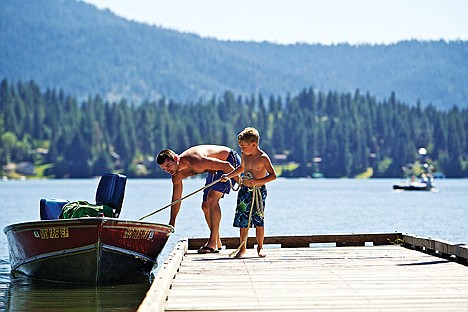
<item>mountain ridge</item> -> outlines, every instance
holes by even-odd
[[[314,45],[302,43],[288,45],[260,42],[223,41],[127,20],[107,10],[100,10],[89,4],[72,0],[3,0],[0,6],[0,43],[4,48],[0,50],[0,77],[13,81],[33,80],[43,87],[60,88],[81,99],[98,93],[110,102],[125,98],[134,103],[164,97],[178,101],[194,102],[198,99],[222,95],[227,90],[242,96],[257,94],[281,96],[309,87],[323,91],[353,92],[358,89],[375,95],[380,99],[389,97],[393,91],[401,99],[412,106],[419,101],[424,105],[433,103],[437,108],[468,107],[468,81],[465,74],[468,70],[468,41],[407,41],[386,45]]]

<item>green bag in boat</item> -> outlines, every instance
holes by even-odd
[[[62,211],[59,217],[61,219],[65,219],[85,217],[97,217],[99,213],[103,213],[107,217],[113,217],[113,209],[106,205],[100,205],[92,204],[86,201],[75,201],[66,204],[63,206]]]

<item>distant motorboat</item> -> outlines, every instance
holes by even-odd
[[[417,183],[419,184],[403,184],[393,185],[393,189],[396,190],[418,191],[431,191],[434,187],[434,186],[422,183]]]
[[[412,180],[405,182],[395,185],[393,185],[393,189],[396,190],[418,191],[430,191],[434,189],[435,189],[435,185],[434,178],[430,176],[429,177],[425,174],[423,174],[418,182],[413,175],[411,179]]]

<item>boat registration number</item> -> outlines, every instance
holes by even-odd
[[[126,229],[123,238],[128,239],[149,239],[153,238],[154,233],[152,231],[140,229],[134,229]]]
[[[69,236],[69,231],[68,227],[59,227],[57,228],[50,228],[35,230],[34,233],[35,238],[46,239],[64,238],[68,238]]]

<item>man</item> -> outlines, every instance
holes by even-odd
[[[162,170],[172,175],[173,192],[172,197],[172,202],[179,200],[182,196],[183,188],[182,180],[187,177],[207,172],[206,185],[218,180],[223,174],[231,172],[240,165],[240,157],[235,151],[228,147],[215,145],[200,145],[189,148],[179,155],[169,149],[163,150],[157,155],[157,162]],[[219,235],[219,230],[221,218],[221,212],[219,204],[219,200],[226,194],[230,193],[230,184],[228,180],[227,182],[219,182],[204,190],[202,206],[206,221],[210,230],[210,237],[207,243],[198,250],[199,253],[211,253],[218,252],[221,247],[221,241]],[[171,206],[171,215],[169,224],[175,226],[176,218],[180,209],[181,204],[180,202]]]

